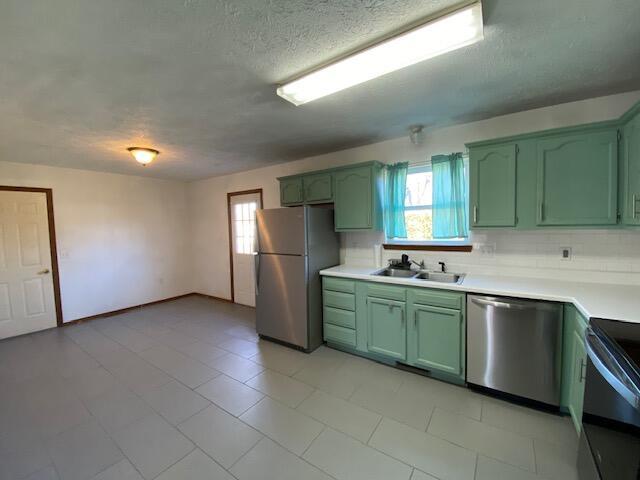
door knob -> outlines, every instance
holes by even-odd
[[[44,269],[40,271],[39,270],[38,275],[44,275],[50,273],[50,270],[48,269]]]

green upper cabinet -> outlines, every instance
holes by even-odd
[[[280,183],[281,206],[293,206],[307,204],[334,203],[334,222],[336,231],[355,231],[382,230],[382,209],[383,167],[381,163],[374,161],[357,164],[352,166],[312,172],[305,174],[278,178]]]
[[[628,225],[640,225],[640,107],[637,113],[631,117],[631,119],[625,123],[622,134],[622,174],[621,179],[623,198],[623,214],[624,223]]]
[[[369,165],[350,168],[338,169],[334,173],[335,190],[334,194],[335,216],[335,231],[363,230],[375,230],[381,228],[381,207],[379,197],[381,193],[381,166],[375,162]]]
[[[598,131],[569,134],[540,139],[537,143],[537,225],[567,226],[578,225],[609,225],[617,223],[618,176],[617,129],[607,129]]]
[[[512,143],[470,148],[470,218],[471,227],[507,227],[516,225],[516,173],[517,145]]]
[[[283,206],[301,205],[304,201],[303,194],[303,177],[288,177],[280,180],[280,201]]]
[[[333,177],[331,173],[321,173],[317,174],[305,175],[303,178],[303,183],[304,199],[305,203],[328,203],[333,201]]]
[[[367,351],[400,360],[406,360],[406,319],[405,302],[375,298],[376,297],[367,297]]]
[[[413,365],[457,376],[463,374],[464,354],[464,325],[462,311],[417,304],[413,304],[411,310],[410,325],[407,338],[408,346],[408,362]]]

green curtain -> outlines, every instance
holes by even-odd
[[[404,211],[404,205],[406,193],[406,183],[408,167],[408,162],[401,162],[395,164],[386,166],[385,185],[384,199],[385,203],[383,211],[385,232],[387,238],[407,238]]]
[[[440,239],[468,237],[468,216],[467,212],[468,194],[467,182],[462,153],[454,153],[450,155],[440,155],[432,157],[433,193],[433,203],[432,208],[433,220],[433,238]]]

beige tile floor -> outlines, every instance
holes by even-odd
[[[267,480],[308,479],[369,480],[506,480],[569,480],[577,478],[574,466],[577,438],[568,419],[499,401],[464,389],[379,364],[324,347],[309,355],[258,339],[253,328],[254,310],[194,296],[114,316],[0,342],[0,479],[115,480],[191,480],[210,479]]]

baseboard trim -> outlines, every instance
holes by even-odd
[[[61,327],[82,323],[100,318],[104,318],[128,312],[134,310],[153,305],[172,301],[191,296],[198,296],[214,300],[232,303],[231,300],[191,291],[190,293],[180,295],[163,299],[145,303],[112,311],[102,313],[77,319],[68,322],[64,322]]]
[[[191,295],[198,296],[209,299],[229,303],[235,303],[231,300],[226,298],[220,297],[215,296],[197,292],[194,292],[189,295]]]

